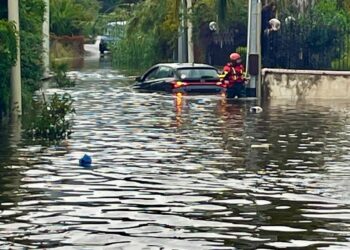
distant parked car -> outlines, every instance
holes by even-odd
[[[224,82],[220,81],[218,70],[214,67],[206,64],[188,63],[163,63],[155,65],[148,70],[141,76],[136,78],[135,88],[148,91],[161,91],[173,93],[179,92],[184,93],[223,93],[227,90]]]

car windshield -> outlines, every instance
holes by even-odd
[[[185,68],[183,69],[178,69],[178,71],[177,71],[180,78],[181,79],[209,79],[218,78],[218,73],[216,69],[206,68]]]

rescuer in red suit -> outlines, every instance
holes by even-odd
[[[244,67],[242,63],[241,56],[237,53],[234,53],[230,54],[230,62],[229,62],[224,66],[223,71],[222,79],[227,82],[227,98],[241,97],[245,96],[245,86]]]

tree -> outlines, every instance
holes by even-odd
[[[50,0],[50,28],[51,32],[59,36],[62,35],[79,35],[86,34],[90,30],[94,23],[97,17],[100,6],[97,0]]]
[[[137,53],[130,57],[130,59],[134,58],[138,65],[141,59],[137,56],[156,55],[146,61],[150,63],[161,60],[171,60],[175,51],[177,43],[180,14],[179,8],[181,0],[162,0],[164,1],[151,0],[139,1],[132,9],[131,17],[128,21],[128,30],[125,44],[126,48],[118,48],[118,53],[122,52],[123,57],[119,54],[116,60],[123,60],[128,58],[125,54],[131,41],[135,40],[135,47],[138,44],[137,39],[144,41],[148,41],[148,49],[144,48],[139,51],[149,51],[146,53]],[[200,31],[204,24],[208,28],[209,21],[219,20],[221,31],[227,30],[233,27],[241,31],[239,34],[245,34],[247,27],[247,5],[246,0],[193,0],[192,14],[188,18],[192,21],[194,28],[194,39],[198,39]],[[134,53],[135,49],[131,51]],[[121,46],[121,42],[118,46]]]

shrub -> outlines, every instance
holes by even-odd
[[[57,62],[52,64],[52,68],[55,75],[54,76],[54,81],[56,82],[57,86],[62,88],[67,87],[71,87],[75,86],[75,82],[68,77],[66,73],[68,69],[68,64],[66,63],[59,63]]]
[[[32,95],[33,91],[40,88],[40,83],[43,73],[43,60],[42,62],[43,49],[42,42],[43,38],[42,31],[43,17],[45,9],[45,5],[43,0],[19,0],[20,6],[20,36],[21,56],[22,78],[23,88],[25,93]]]
[[[3,114],[7,112],[9,104],[10,92],[9,80],[10,78],[10,68],[15,64],[16,60],[17,53],[16,42],[17,38],[16,37],[16,33],[14,24],[10,22],[0,20],[0,80],[0,119]]]
[[[55,93],[55,94],[50,97],[47,102],[46,97],[43,93],[42,99],[34,100],[32,107],[34,116],[30,118],[30,122],[25,129],[27,135],[33,138],[38,138],[52,140],[57,140],[67,138],[71,134],[72,120],[67,118],[68,116],[74,114],[75,110],[73,107],[73,101],[72,97],[68,94],[59,95]]]
[[[138,33],[139,34],[133,34],[117,42],[112,49],[113,57],[113,61],[115,65],[122,66],[129,66],[141,68],[145,68],[161,60],[160,54],[158,53],[157,42],[156,38],[151,34],[150,35]]]

